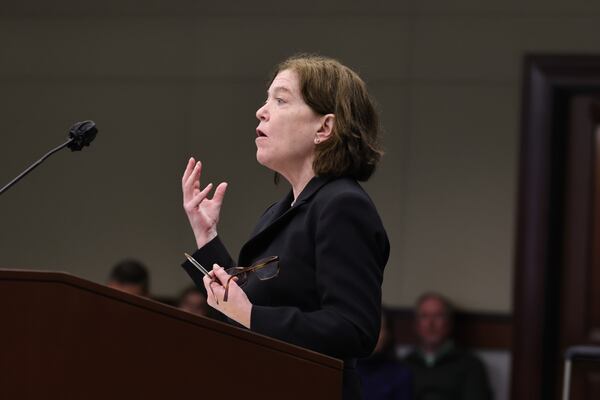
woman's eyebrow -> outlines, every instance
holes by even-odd
[[[277,86],[272,89],[272,93],[274,94],[279,92],[283,92],[287,93],[291,95],[293,95],[293,92],[288,88],[284,86]]]

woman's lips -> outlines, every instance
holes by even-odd
[[[267,137],[267,135],[261,130],[257,128],[256,131],[257,137]]]

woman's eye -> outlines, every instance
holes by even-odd
[[[285,104],[287,102],[282,98],[272,98],[272,101],[274,101],[279,105]],[[269,103],[270,99],[267,98],[264,102],[263,105],[267,105]]]

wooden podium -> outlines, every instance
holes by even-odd
[[[157,302],[117,291],[64,273],[0,269],[0,399],[59,399],[63,400],[104,399],[209,399],[217,400],[238,399],[341,399],[343,361],[203,317],[196,316]]]

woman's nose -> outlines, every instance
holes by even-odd
[[[267,104],[265,104],[259,108],[256,112],[256,116],[260,121],[264,121],[268,119],[268,113],[266,109]]]

